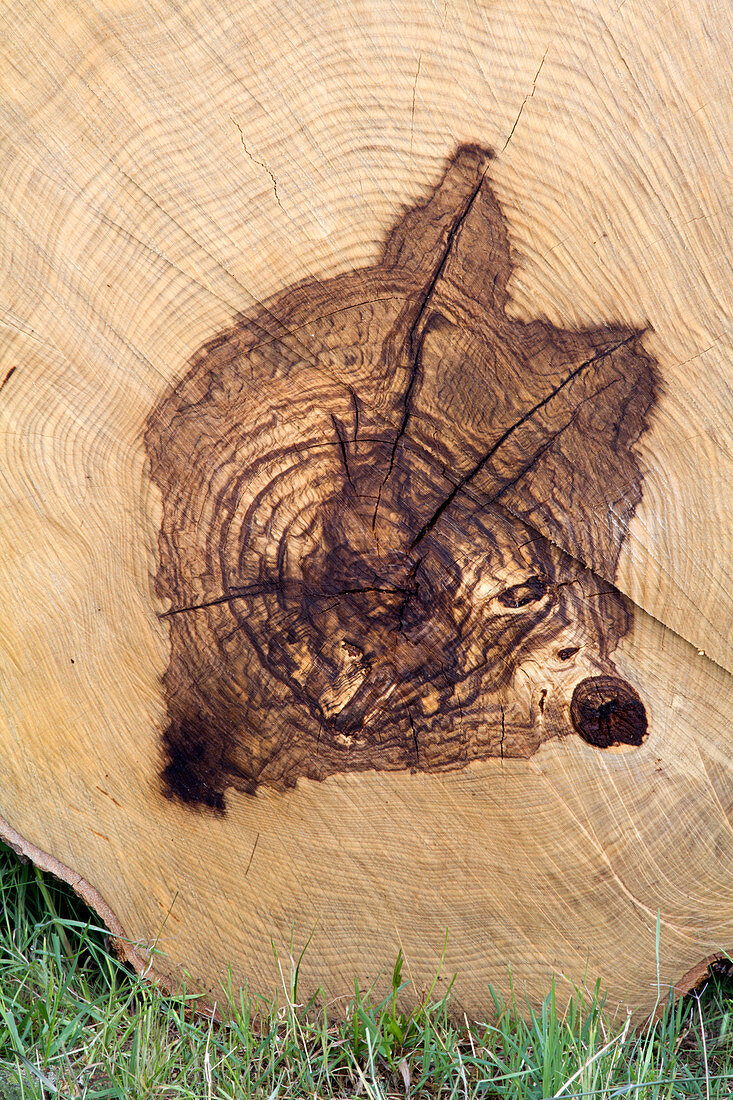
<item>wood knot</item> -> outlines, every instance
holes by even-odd
[[[640,746],[647,732],[647,718],[644,706],[639,696],[630,684],[620,679],[609,676],[598,676],[583,680],[574,690],[570,710],[573,726],[583,739],[596,747],[605,748],[620,744]]]

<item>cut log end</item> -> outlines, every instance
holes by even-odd
[[[277,963],[308,941],[298,989],[346,1006],[352,990],[388,980],[400,947],[411,969],[404,1007],[443,970],[456,1010],[485,1019],[488,986],[541,1003],[555,974],[558,1000],[600,977],[610,1010],[629,1007],[640,1021],[696,961],[733,949],[730,576],[730,347],[725,321],[729,172],[719,135],[733,107],[725,73],[733,27],[683,2],[665,22],[651,4],[547,5],[501,6],[381,5],[354,22],[347,5],[168,4],[137,3],[130,13],[60,0],[6,24],[6,105],[14,130],[3,159],[3,362],[0,368],[3,602],[2,815],[79,884],[94,884],[134,944],[156,945],[154,967],[216,996],[224,982],[274,998],[282,980]]]

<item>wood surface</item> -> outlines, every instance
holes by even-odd
[[[175,982],[183,974],[217,1001],[231,964],[234,983],[272,994],[280,980],[272,942],[285,959],[307,942],[301,985],[343,1005],[354,984],[384,983],[403,948],[415,998],[443,963],[438,989],[456,973],[456,1005],[478,1015],[488,1010],[488,982],[543,997],[555,973],[561,997],[600,976],[612,1003],[648,1013],[662,990],[699,978],[701,961],[733,950],[730,534],[732,456],[729,214],[730,9],[724,4],[431,4],[71,3],[7,5],[2,22],[2,324],[0,589],[3,603],[0,725],[2,835],[86,893],[136,964]]]

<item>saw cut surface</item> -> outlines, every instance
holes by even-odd
[[[689,986],[711,957],[733,952],[733,587],[730,548],[733,473],[730,207],[731,21],[718,4],[645,0],[484,4],[418,0],[265,4],[249,0],[26,1],[0,10],[0,831],[17,849],[70,882],[92,903],[134,965],[224,1004],[223,985],[272,997],[282,988],[279,967],[308,944],[298,975],[304,997],[321,988],[334,1013],[359,989],[387,990],[398,951],[405,953],[405,1004],[454,980],[453,1007],[485,1020],[491,985],[541,1003],[554,976],[559,1001],[599,977],[611,1006],[644,1017],[673,984]]]

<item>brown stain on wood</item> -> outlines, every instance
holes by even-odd
[[[631,610],[613,584],[620,549],[642,489],[634,447],[646,426],[657,388],[657,365],[641,346],[642,333],[618,324],[576,331],[507,317],[508,285],[512,268],[506,222],[489,183],[490,151],[462,145],[426,202],[407,210],[390,234],[379,264],[322,282],[313,279],[287,290],[200,349],[184,379],[152,410],[145,437],[153,479],[164,499],[156,593],[169,604],[170,662],[164,680],[169,722],[164,734],[164,792],[186,803],[222,811],[227,785],[253,794],[261,783],[279,789],[339,772],[369,769],[436,771],[489,757],[529,757],[547,739],[576,733],[595,746],[640,745],[648,727],[642,699],[617,673],[610,655],[629,626]]]

